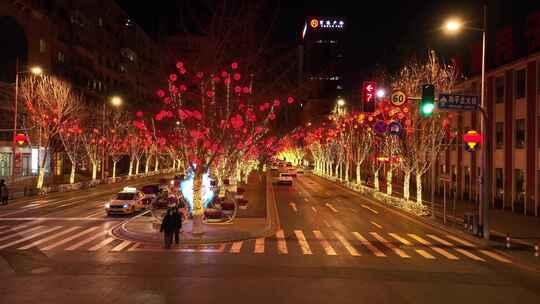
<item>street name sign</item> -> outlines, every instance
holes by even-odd
[[[440,93],[438,103],[438,108],[442,110],[457,111],[479,111],[479,100],[480,100],[478,96],[465,95],[457,94],[452,94]]]

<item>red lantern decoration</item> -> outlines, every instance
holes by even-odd
[[[27,138],[25,134],[19,133],[18,135],[17,133],[14,139],[15,141],[18,145],[23,145],[27,140]]]

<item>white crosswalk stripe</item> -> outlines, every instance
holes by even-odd
[[[240,253],[243,243],[242,241],[237,241],[239,242],[234,242],[231,247],[229,252],[232,253]]]
[[[428,234],[427,236],[440,243],[448,247],[451,247],[458,252],[474,260],[481,261],[485,261],[485,260],[471,253],[466,250],[459,248],[455,248],[453,244],[441,238],[434,235]]]
[[[313,232],[315,236],[319,241],[320,245],[322,246],[324,250],[327,255],[337,255],[336,251],[334,249],[326,239],[323,234],[319,231],[318,230],[314,230]]]
[[[89,248],[88,251],[96,251],[104,247],[115,240],[116,239],[112,237],[108,237],[101,242]]]
[[[33,243],[17,248],[20,250],[25,250],[39,245],[66,234],[70,233],[75,230],[80,229],[80,227],[79,226],[75,226],[60,232],[47,237],[33,242]]]
[[[282,230],[280,230],[276,232],[277,244],[278,253],[281,254],[287,254],[288,252],[287,244],[285,238],[284,231]]]
[[[361,254],[345,239],[342,235],[337,232],[334,232],[334,233],[336,237],[342,244],[352,256],[361,256]]]
[[[51,250],[57,247],[65,244],[84,235],[88,234],[100,228],[99,226],[95,226],[87,229],[74,235],[70,236],[55,243],[49,245],[43,248],[41,248],[41,250],[46,251]]]
[[[415,246],[411,243],[411,242],[404,238],[400,236],[395,233],[389,233],[390,236],[399,241],[406,246],[411,247]],[[435,257],[426,251],[422,249],[415,249],[416,252],[425,258],[430,259],[435,259]]]
[[[39,224],[43,221],[37,220],[35,221],[31,221],[23,224],[17,225],[8,229],[4,230],[0,232],[0,235],[7,234],[7,233],[20,230],[30,226]],[[1,238],[0,240],[1,242]]]
[[[376,247],[363,236],[359,233],[357,232],[353,232],[353,235],[360,241],[362,245],[369,249],[375,256],[380,257],[386,257],[386,255],[380,250]]]
[[[133,243],[130,241],[124,241],[118,245],[111,250],[111,251],[116,252],[122,251],[122,250],[126,248]]]
[[[45,226],[37,226],[35,227],[34,227],[24,231],[16,233],[1,237],[0,240],[0,242],[12,238],[23,235],[26,233],[31,232],[42,228]]]
[[[311,255],[312,253],[311,249],[302,231],[300,230],[294,230],[294,232],[298,240],[300,248],[301,248],[303,254],[306,255]]]
[[[254,253],[264,253],[265,249],[265,239],[263,238],[258,238],[257,240],[256,238],[255,244]]]
[[[453,260],[458,260],[459,258],[451,253],[441,248],[440,248],[433,246],[433,244],[426,240],[415,234],[408,234],[409,236],[417,241],[422,244],[428,247],[432,250],[442,255],[448,259]]]
[[[7,248],[12,246],[26,241],[32,239],[50,232],[55,231],[62,228],[62,226],[55,226],[55,227],[44,230],[38,232],[25,237],[0,246],[0,250],[3,249]]]
[[[500,255],[487,250],[481,249],[477,250],[485,255],[490,257],[498,261],[505,263],[512,263],[510,260]],[[473,244],[462,239],[455,237],[451,235],[445,235],[449,238],[470,248],[476,247]]]
[[[388,241],[378,234],[379,233],[374,232],[370,232],[371,235],[381,243],[393,251],[399,256],[403,258],[410,258],[410,256],[402,250],[398,248],[392,243]]]
[[[109,233],[106,231],[102,231],[88,238],[84,239],[77,243],[66,248],[65,250],[72,251],[77,249],[84,245],[85,245],[99,238],[101,238],[107,235]]]

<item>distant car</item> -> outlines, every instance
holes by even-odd
[[[300,174],[304,174],[304,169],[300,168],[298,170],[297,168],[297,173]]]
[[[287,173],[291,175],[293,177],[297,177],[297,173],[296,169],[290,168],[289,168]]]
[[[152,204],[154,200],[156,200],[159,193],[162,189],[161,185],[155,184],[150,184],[152,185],[147,185],[142,187],[141,190],[144,194],[143,202],[147,205]]]
[[[116,194],[116,195],[109,203],[105,204],[105,208],[107,215],[116,214],[133,214],[137,211],[145,209],[145,206],[143,200],[145,196],[143,192],[136,189],[132,187],[125,187],[122,191]]]
[[[293,177],[288,173],[280,173],[280,174],[278,178],[278,184],[285,184],[292,185],[293,181]]]

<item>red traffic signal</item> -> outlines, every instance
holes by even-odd
[[[377,88],[377,83],[374,81],[364,81],[362,87],[362,93],[363,111],[366,112],[371,112],[371,113],[375,111],[375,100]]]

